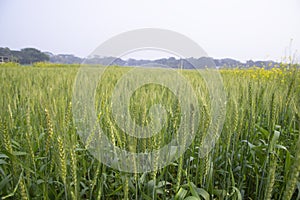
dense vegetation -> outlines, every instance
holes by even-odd
[[[19,64],[31,64],[37,62],[42,62],[49,61],[50,57],[46,54],[37,49],[33,48],[24,48],[19,51],[15,50],[11,50],[8,48],[1,48],[0,46],[0,56],[6,57],[9,61],[21,63]]]
[[[245,62],[241,62],[237,60],[229,58],[215,59],[217,58],[207,57],[194,58],[182,59],[173,57],[157,59],[153,60],[143,59],[124,59],[116,57],[110,57],[112,56],[105,57],[97,55],[91,56],[87,58],[83,58],[70,54],[60,54],[56,55],[50,52],[41,52],[40,50],[33,48],[25,48],[18,51],[0,47],[0,57],[3,56],[11,61],[18,62],[21,64],[31,64],[37,62],[43,62],[47,61],[52,63],[65,64],[76,64],[81,63],[94,64],[107,65],[130,66],[143,66],[152,65],[162,66],[170,68],[174,68],[193,69],[194,65],[200,68],[204,68],[207,66],[216,66],[220,68],[238,68],[263,67],[269,69],[275,67],[279,67],[279,63],[272,61],[257,61],[249,60]]]
[[[36,64],[28,68],[9,63],[0,65],[0,107],[0,199],[150,199],[296,199],[300,199],[300,139],[299,135],[300,125],[300,73],[291,65],[285,65],[269,70],[255,68],[244,70],[236,69],[220,70],[227,96],[226,117],[220,138],[211,152],[199,158],[198,151],[202,144],[202,139],[211,122],[210,109],[210,101],[205,90],[205,84],[194,70],[179,71],[189,80],[194,89],[199,102],[201,117],[195,139],[183,156],[164,168],[152,172],[136,173],[126,173],[106,166],[93,157],[88,150],[89,142],[82,142],[76,132],[76,125],[72,116],[72,90],[79,66],[44,64]],[[167,108],[168,122],[159,134],[148,139],[139,139],[127,136],[117,126],[112,118],[110,98],[117,82],[131,68],[108,67],[97,89],[95,105],[98,116],[98,121],[105,133],[115,145],[134,152],[138,152],[156,149],[168,142],[168,137],[178,130],[180,110],[175,96],[165,88],[157,85],[149,85],[139,88],[133,96],[131,102],[132,114],[140,124],[147,124],[151,117],[147,116],[149,105],[159,101]]]

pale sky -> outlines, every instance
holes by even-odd
[[[216,58],[234,58],[242,61],[249,60],[271,60],[279,61],[285,56],[293,55],[296,51],[296,57],[300,62],[300,0],[208,0],[204,1],[196,0],[106,0],[0,0],[0,47],[7,47],[18,50],[27,47],[34,47],[44,51],[49,51],[56,54],[63,53],[86,57],[103,42],[120,33],[140,28],[160,28],[172,30],[185,35],[196,42],[206,51],[209,56]],[[147,58],[147,53],[141,55]]]

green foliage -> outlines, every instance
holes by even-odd
[[[47,54],[43,53],[39,50],[34,48],[25,48],[20,50],[22,51],[13,51],[8,48],[0,48],[0,56],[3,56],[8,57],[11,62],[17,62],[21,64],[31,64],[37,62],[42,62],[49,61],[50,58],[49,57]]]
[[[202,159],[197,155],[210,122],[210,105],[205,83],[193,70],[180,71],[190,82],[198,98],[201,115],[198,132],[194,141],[180,158],[164,168],[155,171],[136,174],[125,173],[105,166],[91,155],[87,149],[88,144],[83,144],[76,132],[76,125],[73,120],[72,111],[72,98],[73,86],[78,69],[77,65],[61,65],[57,68],[54,64],[38,63],[33,66],[23,67],[10,63],[0,65],[0,174],[0,198],[5,199],[203,199],[299,199],[299,150],[300,143],[299,136],[300,74],[295,68],[268,70],[256,69],[242,70],[222,70],[221,73],[228,98],[225,123],[219,140],[213,150]],[[152,119],[147,114],[150,106],[158,102],[165,106],[168,118],[166,126],[154,137],[143,139],[138,139],[128,136],[116,125],[112,116],[110,100],[115,84],[131,68],[108,67],[97,89],[95,105],[98,116],[98,120],[105,133],[116,146],[134,152],[144,152],[159,148],[169,142],[171,133],[176,133],[180,119],[179,102],[174,94],[165,88],[155,85],[141,87],[133,95],[131,101],[131,114],[139,125],[146,125]],[[135,159],[131,164],[135,168]]]

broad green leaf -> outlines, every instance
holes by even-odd
[[[0,191],[2,191],[2,190],[5,186],[11,179],[11,175],[9,175],[5,177],[0,183]]]
[[[192,196],[190,196],[184,199],[185,200],[199,200],[199,198]]]
[[[115,195],[120,191],[123,189],[123,185],[120,186],[113,191],[109,194],[106,196],[111,196]]]
[[[176,194],[175,196],[175,200],[180,200],[184,199],[184,198],[186,195],[188,191],[182,188],[180,188]]]
[[[12,153],[16,156],[20,156],[27,155],[27,153],[25,152],[21,152],[15,151]]]
[[[5,164],[6,164],[8,163],[4,160],[0,159],[0,165]]]
[[[191,192],[193,196],[199,199],[200,199],[200,196],[204,198],[205,200],[209,200],[210,198],[210,196],[208,192],[202,188],[197,188],[193,182],[189,182],[189,187]]]
[[[268,138],[270,134],[269,131],[268,131],[260,126],[256,124],[255,126],[259,131],[260,132],[262,133],[266,140]]]
[[[143,184],[145,180],[148,173],[146,172],[144,172],[140,178],[139,181],[142,185]]]
[[[164,193],[163,189],[159,188],[157,188],[156,191],[157,194],[164,194]]]
[[[38,185],[45,182],[43,179],[38,179],[37,182]]]
[[[202,188],[196,188],[196,190],[200,196],[201,195],[205,200],[209,200],[210,198],[210,196],[208,192]]]
[[[9,157],[5,154],[2,154],[1,152],[0,157],[1,158],[7,158]]]
[[[285,146],[277,144],[276,143],[275,148],[281,149],[287,151],[289,150],[285,147]]]
[[[20,145],[17,141],[13,140],[11,142],[14,147],[19,148],[20,148]]]
[[[251,150],[252,149],[256,147],[256,145],[254,145],[248,141],[246,140],[242,140],[241,142],[247,143]]]
[[[191,182],[188,183],[188,184],[191,192],[193,196],[198,198],[199,200],[200,198],[197,191],[196,190],[196,186]]]
[[[237,200],[242,200],[242,196],[240,190],[237,188],[233,186],[232,188],[233,188],[237,197]]]
[[[158,181],[156,188],[158,188],[162,187],[166,185],[171,185],[171,183],[166,181],[160,181],[159,183]]]
[[[142,199],[148,200],[152,200],[153,199],[142,191],[140,191],[142,195]]]
[[[219,189],[214,189],[213,192],[214,196],[215,195],[220,199],[224,199],[228,194],[229,193],[225,190]]]

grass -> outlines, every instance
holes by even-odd
[[[209,93],[203,79],[193,70],[184,70],[180,72],[190,81],[199,104],[200,117],[197,121],[198,129],[194,131],[196,136],[183,155],[169,165],[151,172],[137,173],[126,173],[104,165],[87,150],[93,143],[93,135],[83,140],[77,134],[77,125],[73,118],[72,103],[73,87],[79,67],[63,65],[57,67],[52,64],[39,63],[33,66],[24,67],[13,64],[0,65],[0,195],[1,199],[300,199],[300,181],[299,177],[300,155],[300,116],[300,73],[291,65],[269,70],[255,68],[247,69],[220,69],[227,97],[225,122],[220,137],[212,151],[202,157],[198,154],[212,121]],[[112,112],[111,98],[117,81],[132,68],[108,67],[97,89],[95,104],[98,123],[114,145],[132,152],[148,152],[159,148],[170,142],[172,136],[176,138],[182,118],[180,102],[174,93],[167,88],[156,84],[149,84],[139,88],[133,94],[130,101],[130,113],[139,126],[149,125],[156,114],[148,111],[150,107],[159,102],[166,110],[167,121],[157,135],[148,138],[138,139],[129,135],[117,125]],[[131,167],[137,167],[136,160],[132,159]],[[183,137],[188,137],[191,132],[185,132]],[[158,164],[159,156],[153,159]],[[212,127],[216,130],[221,127]]]

